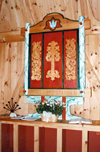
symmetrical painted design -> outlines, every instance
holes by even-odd
[[[31,79],[33,80],[37,80],[37,81],[41,80],[41,49],[42,49],[40,45],[41,42],[33,42],[32,45],[32,74]]]
[[[47,47],[47,51],[48,53],[46,55],[46,60],[49,62],[51,62],[51,70],[48,70],[47,73],[46,78],[50,78],[50,76],[52,81],[56,79],[54,78],[59,78],[60,77],[59,72],[60,71],[55,70],[55,61],[59,61],[60,60],[60,56],[59,49],[60,51],[58,43],[54,41],[53,41],[49,43]]]
[[[80,92],[80,97],[66,97],[66,119],[70,119],[71,117],[75,117],[70,114],[70,106],[75,104],[76,105],[83,104],[84,98],[82,97],[81,96],[84,96],[85,91],[85,51],[84,46],[85,48],[84,38],[85,40],[84,33],[84,18],[85,17],[81,16],[79,18],[79,76]],[[49,62],[51,62],[51,69],[52,73],[53,73],[51,78],[52,80],[52,82],[55,78],[54,75],[55,67],[55,63],[58,59],[59,62],[60,58],[59,47],[57,43],[54,45],[54,41],[53,43],[50,43],[48,47],[48,51],[46,59]],[[28,22],[25,27],[25,62],[24,79],[24,87],[25,95],[28,95],[28,58],[29,52],[28,54],[29,48],[29,29],[30,25]],[[60,22],[60,20],[57,20],[53,18],[52,19],[46,22],[46,26],[45,29],[49,28],[49,29],[53,30],[57,27],[61,27]],[[75,63],[74,58],[75,60],[74,44],[75,40],[73,38],[72,42],[73,52],[73,60],[70,60],[70,56],[71,55],[67,54],[66,59],[67,61],[69,57],[70,62],[66,63],[66,65],[70,64],[70,68],[71,70],[71,66],[73,62],[75,66]],[[41,96],[27,96],[27,101],[30,102],[36,103],[37,101],[41,102]],[[45,96],[45,100],[46,99],[50,101],[53,100],[57,101],[61,101],[62,103],[62,97]],[[36,116],[40,117],[41,116],[37,114],[33,114]],[[70,77],[70,79],[75,78],[74,76],[72,77]],[[33,56],[33,58],[33,63],[35,60]],[[56,46],[56,52],[54,47],[55,46]],[[51,60],[51,55],[52,57],[52,63]],[[60,116],[60,120],[62,117],[63,116]],[[67,49],[67,44],[66,46],[66,51]],[[33,44],[33,46],[35,45],[37,44]],[[32,54],[35,54],[35,52],[33,51],[34,53]],[[68,42],[68,41],[69,40],[65,41]],[[33,70],[34,72],[34,67]],[[70,41],[69,43],[71,43]],[[39,71],[38,69],[37,71]],[[38,67],[39,69],[39,66]],[[68,77],[67,78],[68,80]]]
[[[76,71],[76,56],[75,41],[77,41],[73,38],[71,39],[66,39],[67,44],[65,45],[66,51],[66,55],[65,60],[66,58],[65,64],[66,62],[65,76],[66,80],[75,80],[76,78],[76,73],[75,75]]]
[[[43,29],[47,29],[54,30],[59,27],[61,27],[60,22],[60,20],[59,19],[55,19],[53,16],[52,19],[47,21],[46,23],[46,27]]]
[[[26,23],[25,28],[25,57],[24,62],[25,60],[24,65],[25,63],[24,70],[24,94],[27,95],[28,95],[28,64],[29,50],[29,33],[30,23]]]
[[[79,19],[79,75],[80,89],[80,96],[84,96],[85,92],[85,42],[84,27],[84,16],[80,16]]]

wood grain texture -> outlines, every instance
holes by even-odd
[[[46,96],[79,96],[79,90],[77,89],[78,90],[72,89],[73,90],[69,89],[28,89],[28,95],[32,96],[31,95],[37,96],[35,95],[39,96],[43,96],[41,95]],[[87,88],[85,90],[85,96],[87,97],[91,97],[92,95],[91,89]],[[24,96],[24,92],[23,88],[20,88],[19,93],[20,96]]]
[[[9,113],[10,112],[6,110],[3,108],[7,103],[8,105],[8,101],[11,101],[11,98],[14,98],[14,102],[17,102],[21,108],[22,109],[15,112],[22,115],[26,115],[31,112],[32,112],[30,108],[28,108],[28,103],[26,101],[26,97],[20,97],[19,94],[19,88],[22,87],[23,87],[24,75],[24,42],[16,42],[14,43],[5,43],[0,44],[0,85],[0,114],[7,113]],[[35,109],[33,107],[33,113]]]
[[[4,43],[7,42],[5,43],[9,42],[13,42],[24,41],[24,36],[23,38],[20,34],[20,30],[18,31],[5,32],[1,32],[0,35],[0,43]]]
[[[25,27],[25,23],[30,23],[32,26],[43,20],[43,17],[50,13],[57,12],[61,13],[66,18],[73,20],[78,20],[79,14],[78,5],[78,1],[74,0],[68,0],[64,1],[60,0],[51,1],[47,0],[19,0],[8,0],[6,1],[0,0],[0,114],[9,112],[3,108],[11,98],[13,96],[15,101],[20,105],[22,109],[17,111],[18,114],[27,114],[35,110],[26,102],[26,96],[19,97],[19,88],[23,88],[23,78],[24,58],[24,42],[17,42],[25,40],[20,35],[20,29]],[[73,111],[76,111],[76,115],[86,117],[84,118],[96,119],[100,120],[100,64],[100,10],[99,8],[100,4],[100,0],[80,0],[81,13],[86,19],[90,19],[91,23],[91,29],[86,31],[86,38],[85,42],[86,52],[86,88],[92,88],[92,97],[90,98],[86,97],[83,105],[77,106],[72,107]],[[10,43],[11,41],[15,44]]]
[[[24,27],[25,25],[25,23],[31,23],[31,25],[35,24],[42,20],[43,17],[52,12],[58,12],[64,15],[64,16],[73,20],[78,20],[79,15],[78,11],[78,1],[75,0],[71,1],[68,0],[64,1],[61,0],[57,1],[58,0],[53,1],[41,0],[42,1],[36,0],[16,0],[10,1],[12,0],[7,1],[3,1],[1,0],[0,3],[1,10],[0,15],[0,32],[16,31],[17,30],[21,28],[19,27]],[[88,2],[90,7],[94,17],[96,20],[100,20],[99,6],[100,4],[99,0],[83,0],[85,1],[80,1],[81,10],[81,14],[87,18],[89,18],[89,10],[87,4]]]

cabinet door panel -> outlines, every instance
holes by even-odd
[[[1,131],[2,143],[2,152],[13,152],[13,125],[11,124],[3,124],[1,125],[2,133]]]
[[[39,132],[39,152],[57,152],[57,147],[56,149],[57,145],[57,129],[46,128],[40,127]]]
[[[19,143],[19,152],[34,152],[34,127],[32,126],[23,126],[19,125],[19,132],[18,137],[19,135],[19,141],[18,139]]]
[[[100,152],[100,132],[97,132],[89,131],[88,138],[88,152]]]
[[[62,136],[62,152],[82,152],[82,132],[80,131],[73,130],[69,130],[63,129]]]

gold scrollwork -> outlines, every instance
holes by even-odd
[[[60,59],[60,55],[59,51],[60,51],[58,43],[54,41],[53,41],[49,43],[47,47],[47,51],[48,53],[46,55],[46,60],[49,62],[51,62],[51,70],[48,70],[47,73],[46,78],[50,78],[50,76],[52,81],[56,79],[54,78],[60,78],[59,72],[56,70],[55,69],[55,61],[59,61]]]
[[[33,80],[37,80],[37,81],[41,80],[41,46],[40,45],[41,41],[37,42],[33,42],[32,45],[33,46],[32,51],[32,74],[31,79]]]
[[[66,80],[75,80],[76,78],[76,73],[75,75],[76,71],[75,73],[76,69],[75,71],[76,67],[76,52],[75,47],[76,49],[75,45],[75,41],[77,41],[73,38],[71,39],[66,39],[67,44],[65,46],[66,50],[65,65],[66,65],[65,74]]]

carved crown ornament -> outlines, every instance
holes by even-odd
[[[46,27],[43,29],[48,29],[55,30],[57,28],[61,27],[60,22],[60,20],[59,19],[55,19],[53,16],[52,19],[47,21],[46,23]]]

